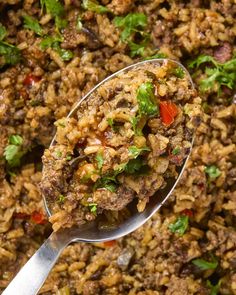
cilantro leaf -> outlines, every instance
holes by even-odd
[[[130,120],[131,124],[135,134],[136,135],[140,136],[143,135],[141,128],[138,128],[138,124],[140,120],[140,116],[136,116],[138,117],[131,117]]]
[[[137,92],[137,99],[139,107],[139,111],[141,115],[153,116],[159,113],[159,110],[157,105],[155,101],[154,90],[153,84],[151,82],[147,82],[142,84],[141,84]]]
[[[68,61],[72,59],[74,55],[72,51],[64,49],[59,46],[59,43],[58,46],[53,46],[53,48],[56,52],[57,50],[57,52],[63,60]]]
[[[111,176],[107,175],[108,176],[104,176],[100,178],[95,182],[94,189],[95,190],[99,188],[104,188],[112,192],[115,192],[117,187],[116,181],[117,183],[115,176]]]
[[[98,169],[101,170],[103,166],[104,162],[103,155],[101,153],[97,153],[96,157],[95,158],[97,162]]]
[[[182,215],[180,215],[175,221],[175,222],[169,225],[169,228],[172,233],[176,233],[180,235],[181,237],[184,234],[188,227],[188,216]]]
[[[219,294],[219,292],[221,284],[221,280],[220,279],[216,285],[212,285],[212,284],[208,279],[207,281],[207,285],[210,289],[211,293],[210,291],[210,295],[215,295]]]
[[[214,179],[221,175],[221,172],[219,168],[214,165],[209,166],[205,167],[205,173],[209,175],[210,179]]]
[[[146,172],[148,169],[148,167],[142,159],[138,157],[139,158],[133,159],[132,159],[125,165],[124,170],[126,173],[131,174],[135,174],[139,173],[140,174],[139,172],[141,172],[141,167],[144,173],[145,172],[144,174],[146,174]]]
[[[9,138],[9,144],[5,147],[4,154],[3,154],[10,167],[16,167],[20,166],[20,162],[22,157],[25,153],[26,152],[22,150],[23,139],[21,136],[17,135],[11,135]]]
[[[24,23],[24,28],[29,29],[35,32],[37,35],[42,36],[43,34],[43,30],[38,21],[34,18],[30,16],[26,15],[24,17],[23,15]]]
[[[207,261],[203,259],[196,259],[192,260],[192,263],[198,267],[202,270],[214,269],[218,266],[218,262],[215,258],[212,262]]]
[[[145,14],[141,13],[130,13],[124,17],[116,17],[114,18],[114,22],[115,26],[121,28],[122,30],[121,37],[121,41],[127,41],[133,33],[137,32],[140,28],[141,30],[145,28],[147,24],[147,17]]]
[[[150,148],[147,147],[139,148],[135,146],[131,146],[128,148],[129,154],[129,156],[133,156],[131,157],[135,159],[142,153],[148,151],[150,151]]]
[[[108,125],[111,127],[114,132],[118,132],[118,126],[116,126],[115,127],[113,118],[108,118],[107,121]]]
[[[199,56],[194,60],[192,61],[188,64],[189,68],[196,68],[194,67],[198,68],[201,64],[209,62],[211,62],[215,64],[215,61],[213,57],[211,56],[205,55],[201,55]]]
[[[3,26],[0,22],[0,41],[1,41],[5,38],[7,34],[7,30],[6,30],[5,26]]]
[[[100,14],[104,13],[109,12],[109,9],[106,7],[102,5],[100,5],[96,2],[98,1],[92,0],[83,0],[82,6],[83,8],[97,13],[102,13]]]
[[[15,46],[2,41],[0,41],[0,56],[1,54],[4,58],[5,63],[10,65],[14,65],[21,61],[21,54],[19,49]]]
[[[135,43],[131,41],[128,42],[128,43],[130,50],[130,56],[133,57],[137,55],[144,56],[145,52],[145,48],[147,44],[147,42],[146,41],[139,44]]]
[[[90,212],[95,213],[96,213],[97,209],[97,204],[95,203],[89,203],[88,206],[90,210]]]

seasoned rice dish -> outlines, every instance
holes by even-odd
[[[153,61],[148,64],[140,64],[124,73],[118,74],[100,86],[82,102],[79,107],[70,118],[62,118],[56,122],[57,128],[55,143],[43,155],[43,175],[41,183],[41,190],[51,208],[53,214],[49,219],[53,224],[53,229],[58,230],[61,226],[68,227],[74,224],[79,225],[87,221],[93,220],[99,215],[103,213],[107,215],[107,211],[115,212],[126,208],[134,199],[138,198],[137,208],[139,212],[143,211],[150,197],[159,190],[165,188],[167,178],[177,178],[176,166],[181,166],[190,152],[194,121],[198,121],[200,114],[200,99],[197,95],[185,70],[177,64],[171,61],[165,60],[163,64]]]
[[[74,243],[66,248],[39,293],[45,295],[103,294],[108,295],[120,294],[137,295],[211,295],[216,294],[231,295],[236,294],[236,234],[235,230],[236,214],[236,157],[236,108],[235,104],[236,78],[235,38],[236,34],[236,4],[234,0],[205,1],[201,0],[179,1],[165,0],[102,0],[98,2],[85,0],[1,0],[0,5],[0,138],[1,162],[0,179],[0,293],[4,290],[17,272],[50,234],[52,230],[44,209],[39,185],[42,179],[42,158],[54,135],[58,124],[84,95],[107,76],[129,65],[145,59],[169,57],[180,62],[189,70],[201,100],[202,114],[197,120],[194,145],[187,167],[178,185],[167,202],[153,218],[133,233],[116,241],[94,244]]]

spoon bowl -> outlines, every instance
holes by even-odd
[[[117,239],[132,232],[144,224],[147,220],[151,218],[156,211],[161,207],[171,194],[178,182],[185,168],[189,155],[188,156],[181,166],[177,168],[178,175],[177,179],[175,178],[168,179],[165,188],[157,191],[150,199],[143,212],[139,213],[132,204],[130,209],[132,214],[129,217],[114,228],[101,228],[99,225],[99,219],[96,219],[81,226],[74,226],[70,228],[64,228],[52,233],[51,235],[25,265],[16,276],[2,294],[5,295],[10,295],[15,294],[16,289],[18,295],[30,295],[37,294],[38,290],[40,289],[63,249],[69,244],[73,242],[100,242]],[[129,66],[117,72],[105,79],[97,85],[90,91],[79,101],[74,106],[67,117],[73,116],[83,101],[89,99],[91,93],[93,92],[104,83],[118,75],[126,72],[145,63],[161,64],[168,61],[174,63],[183,69],[189,80],[193,89],[194,87],[190,75],[183,65],[173,60],[167,59],[154,59],[140,62]],[[46,196],[43,196],[44,203],[47,214],[51,216],[50,206]],[[54,137],[50,145],[55,145],[55,135]],[[29,280],[29,276],[33,278],[33,280]]]

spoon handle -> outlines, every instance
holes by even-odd
[[[20,295],[35,295],[39,290],[43,284],[47,277],[50,271],[56,262],[60,254],[70,241],[61,233],[56,232],[51,234],[50,236],[44,243],[29,260],[23,267],[11,282],[2,294],[3,295],[11,295],[15,294]]]

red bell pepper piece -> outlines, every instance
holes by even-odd
[[[193,215],[193,210],[190,209],[186,209],[182,211],[182,214],[189,217],[193,217],[194,213]]]
[[[40,81],[40,78],[32,74],[28,74],[25,78],[23,82],[24,85],[30,87],[34,85],[36,83]]]
[[[104,242],[104,246],[106,247],[110,247],[115,246],[117,242],[115,241],[117,240],[110,240],[112,241],[108,241]]]
[[[178,107],[172,102],[171,102],[164,101],[160,102],[160,114],[162,122],[164,125],[168,126],[174,122],[174,118],[177,116],[178,112]]]
[[[45,217],[41,212],[35,211],[34,211],[31,216],[32,221],[36,223],[37,224],[44,224],[48,221],[45,219]]]

